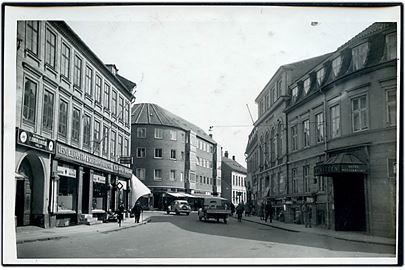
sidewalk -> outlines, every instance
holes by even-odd
[[[49,228],[45,229],[40,227],[32,226],[17,227],[16,232],[16,240],[17,244],[29,242],[51,240],[56,239],[67,238],[72,235],[84,233],[94,232],[105,233],[109,233],[134,227],[138,226],[143,225],[151,221],[151,214],[147,212],[143,212],[143,220],[141,219],[140,223],[135,223],[133,218],[125,218],[122,222],[120,228],[117,222],[105,223],[93,225],[77,225],[66,227],[57,227]]]
[[[363,232],[337,231],[316,227],[307,228],[302,224],[296,224],[286,223],[275,220],[271,223],[268,220],[267,224],[264,220],[260,220],[260,217],[254,216],[243,216],[242,220],[256,223],[284,230],[295,232],[301,232],[310,233],[332,237],[338,239],[350,241],[370,243],[387,245],[391,245],[395,246],[396,242],[395,239],[375,236],[369,235]]]

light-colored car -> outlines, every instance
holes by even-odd
[[[184,213],[187,215],[189,215],[191,211],[191,208],[189,204],[186,200],[175,200],[168,206],[167,210],[167,214],[170,214],[170,212],[174,212],[178,215],[182,213]]]

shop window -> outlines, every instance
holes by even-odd
[[[82,76],[82,59],[77,55],[75,55],[74,60],[73,80],[74,85],[80,89],[81,88]]]
[[[43,109],[43,126],[45,130],[51,131],[53,130],[54,112],[54,97],[53,93],[50,92],[45,90],[44,92]]]
[[[146,128],[137,128],[137,138],[146,138]]]
[[[368,51],[368,43],[364,43],[360,45],[355,47],[352,51],[353,69],[356,70],[357,70],[363,67],[365,63]]]
[[[145,180],[146,171],[145,168],[136,168],[136,175],[139,179],[143,181],[144,180]]]
[[[61,99],[60,100],[59,107],[59,111],[58,130],[58,134],[64,138],[66,138],[67,134],[67,123],[68,107],[68,103],[65,101]]]
[[[386,54],[387,60],[397,59],[397,37],[396,32],[394,33],[387,34],[385,39],[386,45]]]
[[[91,130],[91,118],[89,115],[85,114],[84,118],[83,127],[83,146],[88,149],[90,148]]]
[[[106,181],[106,177],[102,175],[94,174],[93,177],[93,194],[92,209],[95,210],[106,210],[107,190]]]
[[[25,84],[24,94],[23,113],[23,120],[31,124],[35,124],[36,115],[36,104],[37,88],[37,84],[31,80],[30,79],[26,79]]]
[[[86,95],[92,98],[93,94],[92,91],[93,91],[92,87],[93,77],[93,70],[88,66],[86,66],[85,73],[85,91]]]
[[[323,113],[320,113],[315,116],[316,124],[316,139],[318,143],[323,141],[324,137],[324,132]]]
[[[45,63],[54,69],[55,68],[56,56],[56,35],[51,31],[47,27],[46,32],[46,36],[45,55]]]
[[[61,75],[68,79],[70,78],[70,48],[64,43],[62,43],[61,48]]]
[[[353,132],[364,130],[368,128],[368,112],[367,99],[366,95],[365,95],[352,99],[352,126]]]
[[[73,211],[76,209],[77,195],[77,181],[75,178],[71,178],[62,176],[61,175],[58,184],[58,197],[57,199],[58,211],[68,210]]]
[[[100,76],[96,75],[95,84],[95,101],[96,105],[100,105],[101,107],[101,99],[102,93],[101,95],[102,80]]]
[[[38,56],[39,52],[38,53],[39,33],[39,22],[37,21],[27,21],[26,24],[26,48],[32,52],[34,54]]]
[[[80,120],[81,114],[79,109],[77,108],[73,108],[72,121],[72,134],[71,138],[73,142],[79,143],[80,135]]]
[[[396,90],[390,90],[386,92],[386,97],[387,119],[387,123],[391,126],[396,126],[397,118],[397,107],[396,94]]]
[[[104,100],[103,98],[104,103],[104,107],[107,111],[108,110],[110,109],[110,84],[109,86],[106,82],[104,85]]]
[[[331,137],[333,138],[338,137],[341,135],[340,126],[340,105],[336,105],[330,108],[331,114]]]

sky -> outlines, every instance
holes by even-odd
[[[340,46],[377,20],[387,20],[393,14],[384,9],[353,9],[252,6],[180,6],[133,6],[125,8],[91,8],[77,10],[73,16],[66,19],[69,25],[105,64],[115,64],[119,70],[119,74],[137,83],[136,103],[154,103],[195,124],[208,133],[212,134],[214,139],[240,163],[246,167],[244,154],[249,134],[254,126],[249,113],[248,107],[255,122],[257,118],[257,106],[255,99],[280,66],[334,51]],[[310,22],[317,22],[316,26]]]

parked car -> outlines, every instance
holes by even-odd
[[[229,214],[230,216],[231,214],[231,208],[227,205],[229,205],[227,200],[223,198],[219,197],[214,197],[210,198],[204,198],[204,200],[203,207],[198,210],[199,221],[203,221],[202,220],[206,221],[211,218],[216,219],[218,223],[220,219],[224,219],[223,220],[226,225]]]
[[[191,211],[191,208],[189,204],[186,200],[175,200],[168,206],[167,210],[167,214],[170,214],[170,212],[174,212],[178,215],[182,213],[184,213],[187,215],[189,215]]]

